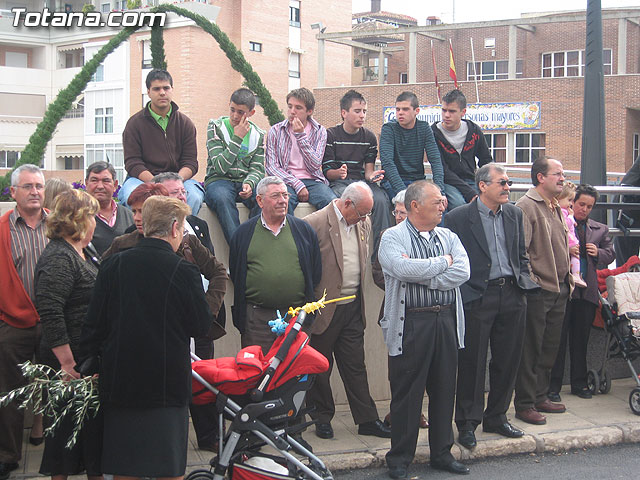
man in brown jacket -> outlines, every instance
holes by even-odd
[[[120,201],[126,206],[129,194],[142,182],[151,182],[155,175],[165,172],[176,172],[183,178],[187,194],[187,201],[193,215],[197,215],[204,198],[204,189],[201,184],[193,179],[198,170],[196,128],[192,121],[180,111],[178,105],[172,101],[173,91],[173,81],[171,75],[165,70],[154,69],[146,77],[147,94],[150,100],[144,108],[132,116],[127,123],[123,132],[124,165],[127,172],[127,177],[118,194]]]
[[[311,345],[330,361],[329,371],[318,375],[306,401],[316,409],[311,414],[316,421],[316,435],[321,438],[333,438],[334,433],[330,422],[336,412],[330,382],[334,355],[343,382],[354,421],[358,426],[358,434],[390,438],[391,430],[379,420],[376,407],[369,390],[364,354],[364,338],[365,318],[363,289],[368,255],[368,242],[371,229],[370,217],[373,206],[373,193],[365,182],[359,181],[350,184],[344,189],[341,198],[334,200],[328,205],[304,218],[317,233],[322,259],[322,279],[316,290],[316,295],[319,299],[326,289],[327,299],[355,295],[355,299],[329,305],[318,314],[310,330]]]
[[[546,423],[546,417],[540,413],[562,413],[566,410],[563,404],[551,402],[547,397],[550,375],[558,350],[566,304],[573,284],[570,270],[567,229],[561,210],[555,197],[561,192],[565,178],[561,161],[546,157],[534,162],[530,173],[534,187],[515,203],[523,212],[526,250],[529,256],[533,279],[541,288],[541,293],[528,295],[526,326],[522,356],[515,387],[515,403],[516,417],[525,422],[538,425]]]

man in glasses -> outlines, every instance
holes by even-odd
[[[459,351],[455,420],[459,434],[459,443],[469,449],[476,447],[475,429],[482,423],[483,431],[496,433],[511,438],[521,438],[525,433],[510,424],[505,414],[511,401],[524,339],[527,300],[524,292],[540,288],[530,279],[529,262],[526,251],[522,210],[509,203],[510,181],[504,168],[496,163],[488,163],[475,172],[476,185],[480,193],[477,199],[450,212],[445,218],[445,226],[458,235],[469,256],[471,267],[471,278],[459,288],[463,299],[466,324],[465,348]],[[484,410],[485,368],[489,343],[491,345],[490,382],[487,406]]]
[[[233,235],[229,247],[229,260],[230,276],[234,285],[233,323],[241,333],[241,346],[260,345],[264,353],[268,351],[276,337],[267,322],[277,317],[277,309],[284,316],[290,306],[297,307],[316,299],[315,290],[321,279],[322,267],[317,235],[309,224],[288,213],[289,193],[283,180],[274,176],[266,176],[256,186],[256,200],[262,211],[239,226]]]
[[[432,128],[440,153],[444,170],[444,192],[448,200],[448,209],[451,210],[472,200],[478,193],[474,178],[476,169],[488,163],[493,161],[483,133],[479,126],[471,121],[463,118],[466,112],[467,100],[463,93],[456,89],[447,93],[442,100],[442,121],[433,124]]]
[[[565,178],[561,162],[550,157],[545,157],[534,161],[531,170],[531,179],[534,186],[515,204],[524,212],[525,245],[529,256],[532,278],[541,288],[540,294],[528,296],[525,337],[521,361],[516,382],[514,400],[516,417],[525,422],[538,425],[546,423],[546,417],[541,413],[562,413],[566,410],[563,404],[551,402],[547,397],[550,376],[558,350],[567,301],[573,286],[573,277],[570,273],[570,267],[567,229],[561,210],[555,197],[562,191]]]
[[[0,392],[8,392],[26,383],[18,365],[32,359],[40,342],[39,316],[34,305],[34,268],[48,241],[45,232],[46,213],[42,207],[44,196],[44,178],[40,168],[31,164],[25,164],[12,171],[10,193],[17,206],[0,217],[0,310]],[[7,479],[12,471],[18,468],[22,453],[24,418],[24,410],[18,408],[18,402],[13,403],[0,409],[0,479]]]
[[[311,345],[329,360],[330,366],[328,371],[318,376],[307,398],[308,404],[316,408],[310,415],[316,420],[316,436],[326,439],[333,438],[334,433],[330,422],[336,412],[330,382],[330,375],[335,357],[344,386],[354,421],[358,426],[358,434],[390,438],[391,432],[379,419],[375,404],[370,395],[364,356],[365,301],[362,289],[364,285],[368,255],[368,243],[371,230],[370,216],[374,206],[373,191],[363,180],[346,185],[340,198],[333,201],[328,205],[304,218],[317,233],[322,257],[322,279],[316,289],[316,297],[321,297],[326,290],[327,299],[355,295],[354,299],[328,305],[316,318],[311,328]]]

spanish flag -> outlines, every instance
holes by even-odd
[[[450,41],[450,65],[449,76],[453,79],[455,88],[458,89],[458,85],[456,71],[453,52],[451,38]]]

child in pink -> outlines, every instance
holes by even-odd
[[[577,224],[573,216],[572,206],[577,186],[571,182],[565,182],[563,189],[557,199],[563,214],[565,222],[568,228],[568,243],[569,249],[575,246],[579,246],[579,240],[575,232],[575,228]],[[579,255],[574,255],[570,254],[571,270],[575,285],[582,288],[586,288],[587,284],[582,278],[580,272],[580,259]]]

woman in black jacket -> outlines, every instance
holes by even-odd
[[[190,338],[205,333],[212,322],[212,314],[207,303],[197,266],[174,254],[183,240],[185,216],[189,213],[188,206],[179,200],[153,195],[143,204],[142,217],[144,236],[135,247],[109,257],[102,264],[82,335],[82,348],[86,356],[100,356],[100,395],[105,424],[104,433],[103,470],[115,477],[148,477],[181,478],[185,472],[188,435],[188,405],[191,395],[191,374],[189,354]]]
[[[81,378],[76,368],[82,326],[91,296],[98,270],[99,259],[96,252],[89,245],[96,225],[95,215],[99,208],[97,201],[89,194],[81,190],[70,190],[57,195],[53,205],[53,210],[46,220],[46,235],[51,239],[37,262],[34,276],[36,307],[40,316],[43,331],[40,360],[57,370],[62,369],[69,378]],[[80,433],[76,445],[71,449],[64,448],[73,430],[71,416],[67,415],[52,436],[46,437],[45,447],[40,469],[41,474],[50,475],[57,480],[65,479],[69,475],[76,475],[85,471],[89,479],[102,479],[100,462],[102,427],[101,416],[87,420]],[[45,419],[47,425],[51,420]]]

